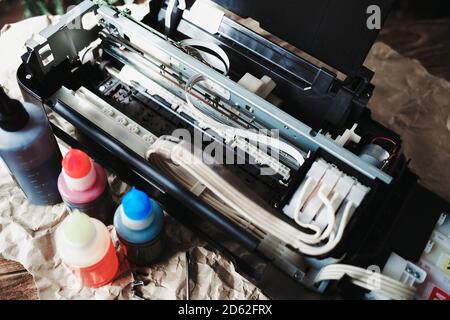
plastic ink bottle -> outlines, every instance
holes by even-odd
[[[71,211],[78,210],[93,218],[98,219],[107,225],[111,223],[115,208],[107,178],[105,171],[101,166],[91,160],[89,156],[82,151],[75,149],[70,149],[62,161],[62,171],[58,180],[58,187],[61,195],[66,205]]]
[[[92,288],[97,288],[112,282],[117,274],[119,266],[117,255],[110,235],[106,227],[101,221],[91,218],[85,214],[76,211],[70,214],[61,224],[57,229],[55,233],[55,237],[56,249],[63,262],[77,274],[84,286]]]
[[[159,204],[155,201],[149,198],[147,194],[133,187],[123,198],[122,203],[116,211],[114,218],[114,226],[124,252],[127,257],[128,261],[137,266],[148,266],[156,260],[161,254],[164,247],[163,233],[164,223],[164,214]]]
[[[58,191],[57,184],[58,175],[61,169],[61,154],[55,138],[51,130],[46,114],[40,106],[28,103],[21,103],[8,97],[0,86],[0,156],[4,161],[17,185],[21,188],[29,202],[38,205],[52,205],[62,202]]]

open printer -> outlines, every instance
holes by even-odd
[[[373,120],[367,105],[374,89],[371,81],[373,73],[362,65],[379,31],[368,26],[369,7],[375,8],[381,22],[385,21],[393,0],[306,1],[216,0],[212,1],[152,0],[147,14],[139,22],[126,10],[120,10],[101,1],[85,0],[55,23],[29,40],[17,77],[25,99],[41,105],[74,126],[77,134],[71,135],[52,118],[52,128],[57,137],[69,145],[86,150],[91,156],[126,182],[137,186],[158,199],[169,213],[205,239],[215,248],[234,262],[239,272],[272,298],[311,299],[336,298],[365,299],[415,299],[419,288],[436,272],[418,263],[425,254],[436,260],[432,267],[443,272],[450,267],[450,259],[445,260],[445,245],[431,245],[433,231],[450,237],[449,204],[420,185],[417,176],[408,169],[408,161],[402,153],[401,137]],[[264,30],[309,54],[311,59],[302,58],[238,23],[236,16],[254,18]],[[330,67],[320,67],[311,62],[313,58]]]

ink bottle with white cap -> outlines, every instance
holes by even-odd
[[[122,199],[122,203],[116,211],[114,218],[114,225],[120,242],[128,261],[137,266],[150,266],[161,254],[164,247],[164,214],[160,205],[145,193],[133,187]]]
[[[92,161],[87,154],[80,150],[74,149],[70,149],[62,161],[62,171],[58,180],[58,187],[61,195],[66,205],[71,211],[78,210],[109,225],[112,221],[115,208],[107,178],[105,171],[100,165]]]
[[[110,235],[106,227],[101,221],[91,218],[85,214],[75,211],[66,218],[56,230],[55,235],[56,250],[62,261],[78,275],[83,285],[87,287],[94,288],[100,287],[112,282],[118,273],[119,265],[117,254]]]

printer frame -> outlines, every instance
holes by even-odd
[[[334,164],[348,174],[354,176],[371,187],[371,192],[356,212],[341,243],[332,253],[333,257],[344,257],[342,262],[363,267],[374,265],[384,266],[392,251],[413,262],[419,259],[440,214],[449,209],[449,204],[419,185],[417,176],[409,170],[407,160],[400,152],[387,170],[376,170],[351,155],[359,151],[357,146],[352,150],[339,149],[328,143],[328,138],[320,136],[321,129],[336,137],[357,122],[364,140],[374,136],[387,136],[401,146],[401,138],[395,133],[372,120],[367,105],[374,89],[371,83],[373,73],[361,65],[338,59],[341,63],[337,63],[329,51],[322,52],[323,48],[307,50],[327,63],[331,63],[348,76],[343,80],[327,68],[319,67],[272,42],[224,15],[218,33],[212,34],[183,18],[183,10],[175,7],[172,13],[174,24],[169,29],[163,25],[168,3],[159,0],[150,2],[151,12],[142,20],[145,24],[177,41],[187,37],[203,39],[220,45],[230,56],[236,80],[247,71],[256,76],[269,75],[278,84],[276,93],[289,101],[286,105],[303,107],[280,107],[289,116],[284,120],[293,126],[283,126],[284,130],[297,130],[314,147],[311,157],[297,173],[297,179],[275,205],[279,207],[285,205],[314,160],[320,157]],[[43,54],[41,50],[43,43],[29,41],[28,50],[17,73],[17,78],[25,99],[54,112],[72,124],[77,130],[77,138],[62,130],[55,121],[51,122],[55,135],[70,146],[86,150],[93,158],[126,182],[146,191],[163,204],[168,212],[232,261],[240,273],[250,280],[271,298],[306,299],[319,299],[329,297],[362,298],[366,291],[354,286],[346,277],[324,289],[305,285],[303,264],[295,265],[277,256],[268,256],[258,251],[259,241],[241,227],[203,202],[190,192],[151,166],[129,146],[116,139],[76,111],[71,105],[52,99],[53,94],[67,81],[67,76],[75,66],[80,67],[74,53],[93,41],[101,28],[95,27],[88,32],[68,28],[77,15],[83,15],[98,5],[86,0],[76,8],[80,11],[67,14],[58,24],[43,31],[41,35],[50,45],[51,51]],[[358,45],[362,62],[376,36],[376,32],[367,36],[369,42]],[[239,1],[217,1],[239,14],[246,15],[246,9],[236,5]],[[48,68],[43,68],[41,59],[52,53],[54,60]],[[128,19],[126,12],[116,11],[117,19]],[[379,1],[382,8],[388,8],[393,1]],[[266,15],[259,11],[255,18],[265,21]],[[344,7],[344,16],[352,17],[353,13]],[[301,48],[295,40],[286,35],[287,40]],[[105,12],[114,9],[105,6]],[[297,1],[306,4],[312,1]]]

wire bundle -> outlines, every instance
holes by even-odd
[[[350,265],[340,264],[335,264],[324,267],[318,274],[314,282],[318,283],[322,281],[333,280],[340,280],[346,275],[350,277],[353,284],[368,290],[379,294],[388,299],[399,300],[410,300],[414,298],[416,290],[414,287],[410,287],[397,280],[391,278],[382,274],[372,272],[372,271]]]
[[[270,146],[277,150],[279,150],[289,155],[298,162],[299,166],[303,165],[305,160],[301,152],[287,143],[278,139],[259,133],[253,132],[249,130],[243,130],[229,126],[208,117],[206,118],[204,113],[200,110],[197,107],[191,100],[191,94],[193,87],[203,81],[208,81],[205,76],[199,74],[190,78],[185,87],[185,96],[187,104],[192,112],[196,114],[197,118],[202,120],[203,124],[216,131],[222,134],[224,138],[229,140],[235,137],[229,137],[231,136],[235,136],[248,139],[252,141]]]
[[[251,231],[262,240],[268,235],[273,235],[284,243],[289,244],[304,254],[314,256],[324,255],[333,249],[340,240],[344,231],[350,211],[351,205],[348,203],[337,231],[333,230],[328,240],[322,245],[317,246],[308,244],[310,235],[298,229],[279,219],[274,219],[274,215],[244,195],[227,181],[220,176],[200,160],[194,157],[189,144],[172,137],[162,137],[154,143],[152,147],[147,153],[147,157],[150,163],[191,191],[198,190],[199,183],[203,190],[197,194],[200,198],[218,211]]]
[[[214,43],[195,39],[186,39],[179,42],[179,45],[189,53],[194,52],[196,53],[201,61],[226,75],[229,73],[230,67],[230,61],[228,56],[223,49]],[[214,55],[210,53],[208,53],[213,51]]]

